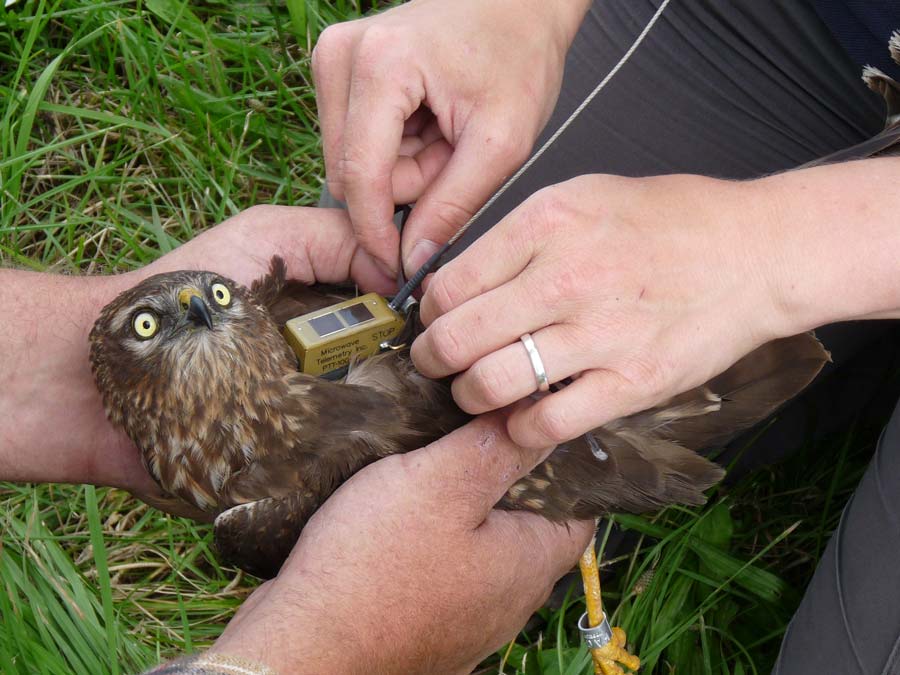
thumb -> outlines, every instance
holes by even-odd
[[[414,478],[419,485],[433,485],[427,492],[434,501],[444,505],[450,503],[460,505],[455,516],[459,525],[466,527],[476,527],[481,523],[511,485],[527,474],[552,451],[552,447],[538,448],[520,447],[511,440],[506,430],[507,423],[504,414],[496,413],[481,416],[425,447],[404,455],[405,461],[415,473]]]
[[[525,139],[527,135],[506,131],[480,132],[475,132],[462,135],[444,169],[417,203],[403,232],[402,253],[407,276],[412,275],[436,250],[453,236],[489,198],[507,176],[517,169],[527,157],[531,146]]]

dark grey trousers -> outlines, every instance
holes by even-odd
[[[898,405],[879,441],[875,456],[847,506],[785,635],[774,675],[846,674],[887,675],[900,673],[900,405]]]
[[[453,252],[457,253],[537,189],[587,172],[638,176],[680,172],[731,178],[752,178],[798,166],[874,135],[883,125],[883,104],[861,82],[859,68],[847,57],[806,0],[674,0],[632,59],[548,152],[467,233]],[[779,675],[838,675],[900,673],[900,407],[883,435],[876,455],[827,548],[784,641],[775,672]],[[556,110],[543,135],[548,136],[612,68],[650,18],[660,0],[597,0],[586,18],[568,56],[563,87]],[[898,344],[896,323],[828,326],[817,333],[833,354],[835,365],[823,379],[839,386],[817,386],[811,394],[827,412],[818,417],[820,433],[841,425],[868,399],[881,362],[853,369],[859,355]],[[799,409],[755,443],[750,463],[773,460],[798,440],[806,425]]]

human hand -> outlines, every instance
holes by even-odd
[[[525,160],[558,97],[565,55],[589,4],[586,0],[455,0],[415,0],[374,16],[329,27],[320,37],[312,58],[329,188],[333,196],[346,201],[355,231],[363,247],[381,262],[386,274],[397,276],[399,236],[392,222],[394,204],[418,201],[403,234],[402,257],[408,274],[414,271],[482,205],[503,179]]]
[[[270,259],[275,253],[286,260],[289,276],[308,282],[339,282],[353,276],[365,288],[387,292],[394,284],[377,270],[369,256],[358,246],[345,213],[340,210],[261,206],[249,209],[201,235],[140,270],[116,276],[81,278],[0,270],[0,302],[9,312],[0,330],[6,349],[0,359],[0,376],[5,384],[0,393],[0,415],[18,422],[0,432],[0,479],[15,481],[91,483],[125,488],[155,506],[184,515],[199,516],[174,500],[167,500],[142,466],[139,452],[127,436],[108,422],[89,366],[87,336],[102,307],[120,292],[152,274],[184,268],[215,270],[245,285],[268,272]]]
[[[484,416],[423,449],[382,459],[357,473],[328,499],[306,526],[292,554],[276,579],[254,592],[211,650],[216,653],[265,663],[279,672],[301,674],[326,672],[374,675],[417,673],[467,673],[486,656],[516,635],[533,611],[545,601],[555,581],[574,565],[593,533],[593,522],[552,523],[533,513],[491,510],[508,488],[548,454],[548,450],[528,450],[514,445],[506,434],[502,416]]]
[[[611,420],[647,408],[714,376],[761,343],[811,327],[790,326],[781,310],[769,272],[781,261],[775,241],[782,234],[770,228],[772,194],[755,183],[734,183],[692,176],[674,176],[640,179],[593,175],[580,177],[538,192],[433,276],[421,303],[421,318],[428,327],[412,346],[412,358],[422,374],[438,378],[461,372],[451,385],[455,401],[466,411],[476,415],[523,399],[537,389],[535,375],[519,336],[530,331],[552,383],[576,375],[575,383],[515,411],[509,419],[509,431],[515,442],[536,447],[563,442]]]

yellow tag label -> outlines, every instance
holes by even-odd
[[[390,308],[386,300],[378,294],[371,293],[289,320],[285,325],[284,336],[298,357],[302,372],[314,375],[322,375],[347,365],[353,360],[360,360],[379,352],[381,344],[397,335],[403,327],[405,322],[402,316]]]

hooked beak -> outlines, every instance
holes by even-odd
[[[186,315],[187,319],[198,326],[204,325],[209,329],[213,329],[213,324],[211,315],[207,306],[203,299],[197,295],[191,295]]]

